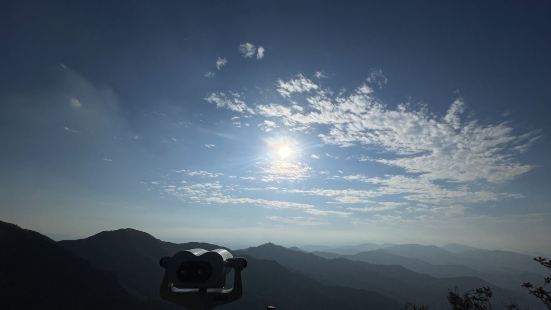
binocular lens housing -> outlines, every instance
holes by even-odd
[[[211,265],[207,262],[203,261],[190,261],[186,262],[183,262],[180,266],[177,273],[178,280],[182,283],[191,283],[204,282],[208,280],[212,275],[213,269]]]

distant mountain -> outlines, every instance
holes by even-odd
[[[476,277],[480,276],[480,272],[461,265],[437,265],[431,264],[419,259],[405,257],[386,252],[383,248],[378,250],[363,252],[352,255],[341,255],[333,253],[321,252],[314,252],[314,254],[327,258],[338,258],[340,257],[356,261],[360,261],[380,265],[395,265],[402,266],[410,270],[420,273],[422,273],[441,278],[446,277],[454,277],[469,276]]]
[[[461,290],[465,290],[477,287],[486,286],[492,287],[497,300],[505,300],[513,294],[481,279],[470,277],[460,277],[440,279],[411,271],[401,266],[387,266],[364,263],[341,258],[333,259],[326,259],[313,254],[296,251],[272,244],[266,244],[261,246],[245,249],[238,253],[258,258],[274,260],[293,271],[306,275],[323,283],[364,289],[380,293],[389,297],[398,299],[401,303],[410,302],[427,305],[433,308],[440,309],[448,307],[445,297],[449,291],[457,287]]]
[[[467,251],[476,250],[480,250],[482,249],[455,243],[450,243],[443,246],[441,247],[444,249],[451,252],[456,253],[462,253]]]
[[[508,257],[496,258],[502,251],[491,251],[479,249],[475,250],[464,248],[466,252],[454,253],[432,246],[405,245],[401,246],[397,245],[392,247],[350,255],[343,255],[327,252],[314,252],[314,254],[326,258],[341,258],[381,265],[399,265],[415,272],[426,274],[439,278],[469,276],[480,278],[494,284],[517,292],[524,296],[525,290],[519,285],[525,281],[534,282],[539,282],[542,276],[537,273],[518,270],[529,264],[531,269],[538,267],[531,258],[517,253],[510,256],[514,258],[510,262]],[[394,253],[399,253],[406,256],[401,256]],[[517,270],[510,267],[515,265]]]
[[[36,232],[19,228],[18,226],[0,221],[0,308],[5,309],[163,309],[157,304],[149,305],[139,301],[130,295],[121,287],[112,273],[97,270],[86,261],[77,257],[60,246],[54,241]]]
[[[401,309],[402,305],[395,300],[370,291],[326,285],[314,280],[299,273],[292,272],[274,261],[249,257],[249,263],[243,274],[245,293],[239,301],[220,308],[235,309],[264,309],[269,305],[276,305],[283,309],[367,309]],[[85,239],[69,241],[61,241],[60,244],[82,257],[90,261],[99,268],[113,272],[124,286],[135,294],[151,299],[159,299],[159,287],[164,270],[157,264],[161,256],[169,256],[178,251],[197,247],[208,249],[220,248],[220,246],[203,243],[190,243],[178,244],[161,241],[146,233],[130,229],[103,232]]]
[[[301,246],[300,249],[309,252],[321,252],[334,253],[342,255],[351,255],[363,252],[375,250],[384,248],[394,245],[386,243],[384,244],[370,243],[362,243],[364,244],[344,246],[334,247],[318,245],[309,245]]]
[[[239,300],[220,309],[266,309],[267,305],[275,306],[279,309],[384,309],[403,309],[403,305],[393,299],[385,297],[380,294],[360,289],[338,286],[325,285],[299,273],[292,272],[275,261],[259,259],[248,256],[248,266],[243,275],[245,295]]]
[[[527,272],[539,272],[539,267],[533,263],[532,257],[522,254],[509,251],[488,250],[472,248],[462,248],[462,251],[451,251],[436,246],[432,246],[413,244],[405,244],[403,245],[396,245],[384,248],[385,252],[404,257],[413,258],[437,265],[462,265],[477,270],[487,272],[502,272],[506,271]],[[460,248],[456,245],[450,247],[457,250]]]

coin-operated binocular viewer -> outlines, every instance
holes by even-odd
[[[190,310],[210,310],[217,306],[231,302],[240,298],[242,294],[242,283],[241,272],[247,265],[247,260],[243,258],[234,258],[230,252],[224,249],[217,249],[209,252],[203,249],[192,249],[178,252],[171,257],[163,257],[160,261],[160,265],[166,270],[160,288],[160,294],[163,299],[184,306]],[[234,270],[233,287],[226,287],[226,278],[232,269]]]

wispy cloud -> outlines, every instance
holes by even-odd
[[[215,148],[215,144],[204,144],[204,147],[211,149],[211,148]]]
[[[388,78],[386,77],[381,69],[376,69],[378,70],[372,70],[370,74],[367,79],[367,82],[372,85],[377,85],[380,89],[388,83]]]
[[[325,216],[334,215],[343,217],[347,217],[351,215],[353,213],[351,212],[341,211],[329,210],[325,210],[317,209],[311,208],[313,209],[307,209],[305,212],[312,215],[321,216]]]
[[[78,98],[74,97],[70,97],[69,100],[70,106],[74,108],[81,108],[82,106],[82,104]]]
[[[248,42],[240,45],[239,46],[239,51],[243,57],[247,58],[251,58],[255,55],[256,51],[256,48],[254,44]]]
[[[289,181],[293,182],[302,180],[311,176],[311,167],[304,163],[296,161],[278,160],[274,160],[270,162],[265,164],[261,164],[260,167],[262,174],[261,180],[264,182],[274,182]]]
[[[274,129],[278,127],[276,123],[274,121],[268,120],[264,120],[262,123],[258,124],[258,127],[262,129],[262,130],[266,132],[270,132]]]
[[[284,224],[296,225],[307,226],[315,226],[327,224],[326,222],[323,222],[306,218],[304,217],[291,217],[273,216],[269,216],[266,218],[272,221]]]
[[[323,72],[324,71],[316,71],[314,74],[314,76],[318,79],[328,78],[327,77]]]
[[[249,205],[277,209],[309,209],[314,207],[310,204],[278,200],[271,200],[254,197],[242,197],[231,195],[225,192],[232,189],[226,187],[219,182],[192,183],[184,180],[184,182],[177,182],[166,184],[162,184],[161,191],[165,194],[167,194],[185,201],[203,204],[226,205]]]
[[[282,124],[290,128],[302,128],[317,125],[324,125],[328,129],[317,134],[323,142],[344,147],[359,145],[377,146],[393,155],[394,159],[383,158],[376,161],[383,164],[400,167],[411,173],[420,173],[433,180],[447,180],[455,182],[467,182],[481,180],[493,183],[498,183],[510,180],[531,170],[534,166],[521,163],[515,159],[515,155],[528,146],[537,135],[533,132],[518,135],[507,123],[489,124],[484,125],[475,120],[463,121],[461,117],[464,110],[464,102],[460,99],[455,100],[442,118],[422,109],[416,111],[405,105],[400,105],[395,109],[391,109],[373,95],[373,90],[367,85],[361,85],[349,95],[333,97],[329,92],[320,90],[306,100],[307,110],[295,110],[285,105],[275,104],[259,105],[255,108],[259,114],[267,118],[279,119]],[[289,97],[291,93],[317,90],[318,86],[302,76],[290,81],[278,81],[277,91],[284,97]]]
[[[319,88],[319,86],[309,79],[305,77],[301,74],[298,74],[292,79],[286,81],[282,80],[278,80],[277,91],[284,97],[290,97],[291,94],[296,93],[301,93],[310,91],[315,90]]]
[[[216,61],[216,67],[218,71],[219,69],[219,71],[228,63],[227,59],[222,57],[218,57]]]
[[[253,58],[256,54],[256,59],[259,60],[263,59],[265,55],[265,49],[264,47],[259,45],[257,48],[254,44],[247,42],[246,43],[240,44],[238,49],[239,49],[240,54],[245,58]]]
[[[214,103],[219,108],[226,108],[232,111],[242,113],[246,113],[255,114],[254,110],[247,106],[247,104],[241,99],[241,95],[237,93],[233,93],[227,94],[223,92],[217,93],[211,93],[205,100],[210,103]]]
[[[176,172],[185,174],[189,176],[194,176],[212,178],[217,178],[224,175],[224,174],[219,172],[215,173],[202,170],[190,170],[182,169],[184,170],[180,170],[176,171]]]
[[[264,55],[265,51],[264,47],[260,46],[259,46],[257,50],[256,58],[259,60],[264,58]]]
[[[79,131],[71,128],[67,126],[63,127],[64,130],[71,133],[79,133]]]

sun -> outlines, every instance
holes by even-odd
[[[286,145],[281,145],[277,150],[277,154],[280,159],[287,159],[292,154],[292,150],[290,146],[285,144]]]
[[[298,141],[289,137],[274,137],[272,138],[268,138],[265,140],[267,144],[266,154],[268,159],[275,163],[286,163],[293,162],[300,157],[301,151]]]

